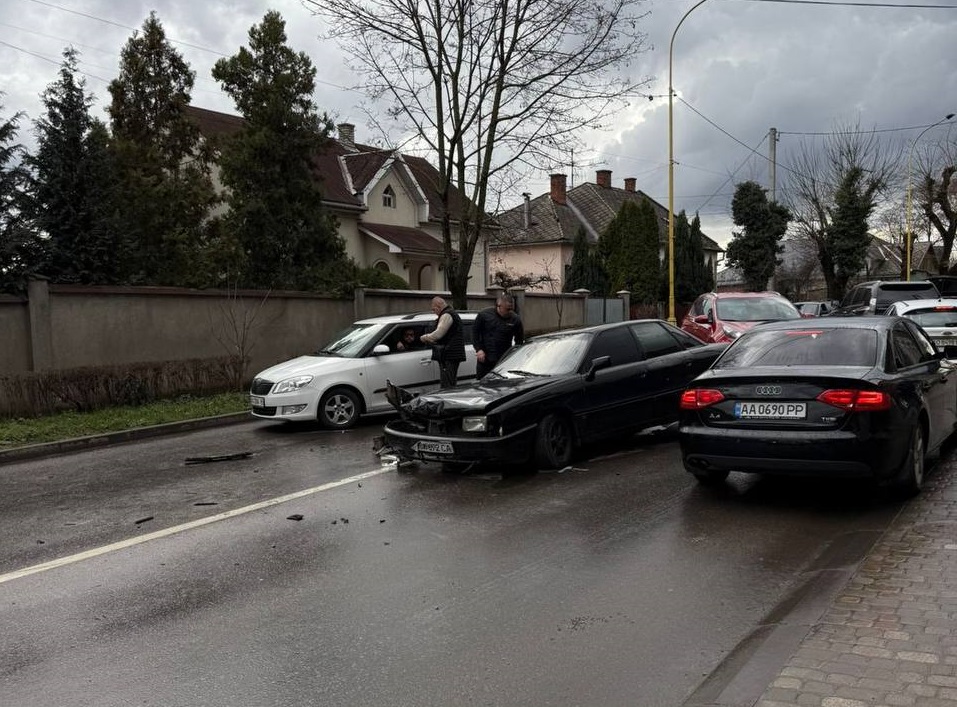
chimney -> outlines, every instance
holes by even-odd
[[[525,230],[529,229],[531,225],[530,193],[526,192],[521,195],[524,197],[523,222],[523,226]]]
[[[612,170],[596,170],[596,182],[599,187],[607,188],[611,188],[611,180]]]
[[[636,177],[624,178],[624,187],[626,192],[634,193],[636,190]]]
[[[338,126],[338,135],[339,142],[349,149],[355,149],[354,136],[355,128],[354,124],[348,123],[340,123]]]
[[[563,206],[566,202],[566,185],[567,175],[563,174],[552,174],[550,175],[551,185],[550,194],[552,201]]]

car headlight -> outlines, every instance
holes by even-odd
[[[276,386],[273,392],[277,394],[280,393],[290,392],[298,390],[312,382],[314,376],[308,375],[302,375],[280,381]]]
[[[728,338],[732,339],[736,339],[741,336],[741,332],[724,327],[723,332]]]
[[[483,432],[487,431],[487,417],[483,416],[478,416],[476,417],[464,417],[462,421],[462,428],[464,432]]]

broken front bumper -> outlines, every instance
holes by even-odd
[[[530,425],[507,435],[497,436],[481,436],[477,435],[461,436],[430,434],[415,423],[405,420],[395,420],[386,424],[384,430],[385,446],[401,459],[459,463],[482,463],[486,462],[521,463],[529,460],[533,456],[536,425]]]

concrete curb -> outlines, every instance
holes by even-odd
[[[21,461],[37,459],[66,453],[98,448],[114,444],[151,438],[187,431],[228,425],[253,420],[250,411],[240,412],[131,429],[52,442],[0,450],[0,465]]]

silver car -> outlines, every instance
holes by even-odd
[[[886,315],[901,316],[911,319],[924,329],[940,351],[944,351],[946,346],[957,346],[957,298],[937,298],[900,301],[893,304],[887,309]]]

